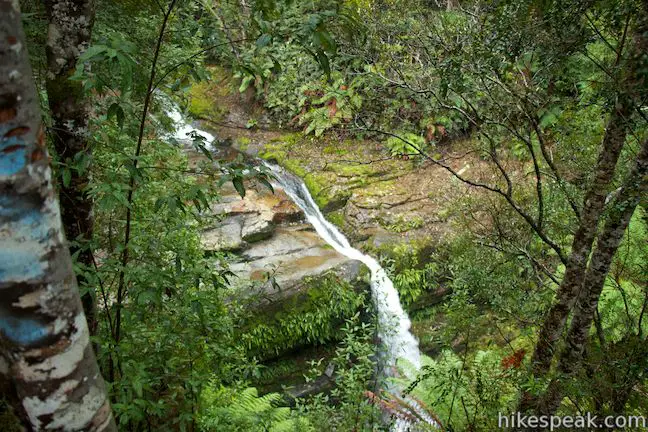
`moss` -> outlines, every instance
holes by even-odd
[[[263,159],[268,160],[275,161],[282,166],[287,157],[287,152],[283,148],[280,143],[271,143],[273,142],[267,144],[259,151],[258,156]]]
[[[224,118],[227,112],[226,108],[218,106],[217,102],[219,98],[218,92],[215,88],[214,83],[210,81],[203,81],[193,85],[189,91],[189,113],[195,118],[204,119],[215,122],[221,122]]]
[[[286,157],[283,161],[278,161],[279,163],[291,172],[302,179],[306,177],[308,173],[306,169],[303,165],[299,159],[289,158]]]
[[[193,117],[204,119],[215,122],[221,122],[224,118],[228,111],[227,107],[221,104],[232,92],[232,84],[230,74],[226,69],[216,66],[212,66],[207,69],[210,75],[210,79],[195,83],[191,87],[189,91],[189,112]]]
[[[247,150],[251,142],[251,139],[247,137],[238,137],[236,140],[236,147],[243,152]]]
[[[316,173],[312,173],[302,177],[305,184],[311,194],[315,199],[317,203],[320,207],[328,200],[325,193],[326,188],[330,186],[330,184],[324,176],[320,174]]]
[[[289,149],[297,144],[303,140],[304,138],[303,134],[299,132],[293,132],[289,133],[285,133],[278,137],[270,140],[268,144],[276,147],[280,147],[284,149]]]
[[[355,164],[333,163],[328,165],[329,170],[335,172],[338,176],[343,177],[363,177],[375,175],[377,173],[375,165],[369,164]]]
[[[327,220],[335,225],[340,228],[341,228],[345,227],[346,223],[346,221],[343,213],[340,209],[336,211],[332,212],[327,215]]]
[[[307,154],[301,157],[296,157],[295,154],[303,154],[301,146],[325,145],[326,141],[321,138],[306,137],[301,133],[288,133],[274,139],[267,143],[259,153],[260,158],[274,161],[302,179],[317,204],[325,213],[336,210],[344,206],[351,195],[349,189],[367,184],[366,178],[374,173],[374,168],[367,165],[330,164],[334,168],[325,172],[315,172],[311,170]],[[337,184],[336,177],[352,177],[350,182],[344,185],[344,190],[330,187]],[[331,153],[348,152],[345,148],[338,149],[330,145],[325,147]]]
[[[322,149],[323,154],[328,155],[336,155],[341,156],[349,153],[348,147],[353,149],[352,144],[348,144],[348,141],[344,141],[342,145],[337,144],[335,145],[328,145]]]
[[[259,152],[259,157],[266,160],[275,160],[280,165],[288,169],[297,175],[302,176],[293,170],[304,171],[300,164],[299,164],[293,159],[288,157],[290,149],[299,143],[303,137],[300,133],[286,133],[269,141]],[[285,164],[293,164],[290,168]]]

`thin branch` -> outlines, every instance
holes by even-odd
[[[497,187],[467,179],[449,166],[432,157],[413,143],[396,134],[373,128],[364,127],[359,129],[384,135],[396,138],[407,144],[411,147],[421,156],[447,171],[460,181],[468,185],[490,191],[498,194],[504,198],[511,206],[529,225],[543,241],[547,245],[554,250],[563,264],[567,264],[568,259],[561,247],[549,238],[544,231],[540,229],[532,217],[522,210],[512,197],[509,190],[505,191]],[[499,162],[495,161],[501,171],[505,171]]]
[[[129,260],[132,214],[133,195],[135,186],[135,175],[141,151],[148,111],[152,96],[157,64],[167,24],[170,16],[176,4],[177,0],[171,0],[167,11],[164,16],[158,37],[150,72],[150,76],[141,117],[138,138],[135,153],[133,157],[133,169],[130,174],[129,189],[127,198],[126,223],[124,241],[124,245],[121,258],[121,268],[119,274],[119,278],[117,294],[117,308],[116,312],[114,340],[116,345],[119,343],[121,335],[121,310],[124,298],[125,288],[125,273]],[[114,381],[114,376],[111,376],[111,381]]]
[[[216,44],[200,50],[186,58],[182,61],[172,66],[166,71],[162,74],[160,78],[156,81],[152,88],[149,89],[149,92],[154,92],[164,80],[170,73],[176,70],[181,66],[187,63],[191,60],[211,50],[219,47],[224,45],[228,45],[230,42],[224,42],[222,43]],[[241,39],[232,42],[234,43],[243,42],[251,39]]]
[[[102,298],[104,303],[104,307],[107,318],[109,325],[111,336],[114,338],[115,333],[114,328],[112,317],[110,313],[107,296],[103,282],[100,276],[99,269],[98,265],[95,258],[94,253],[91,253],[91,256],[93,264],[98,281]]]

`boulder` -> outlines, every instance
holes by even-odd
[[[271,237],[274,231],[275,227],[271,220],[264,219],[260,215],[247,215],[241,231],[241,236],[244,241],[250,243],[254,243]]]
[[[226,219],[216,227],[202,232],[201,245],[203,250],[211,252],[222,251],[237,251],[242,249],[244,245],[242,237],[243,219],[241,216],[231,217]]]

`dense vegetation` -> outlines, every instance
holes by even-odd
[[[20,1],[32,68],[39,93],[66,232],[94,346],[119,430],[244,431],[387,430],[409,404],[380,390],[399,385],[448,431],[495,431],[499,413],[647,415],[648,386],[648,266],[648,4],[643,0],[602,1],[474,0],[315,0],[311,1],[97,0],[82,19],[93,24],[63,71],[55,69],[57,52],[51,29],[56,1],[40,2]],[[278,286],[272,271],[243,284],[231,269],[246,257],[239,249],[206,250],[200,237],[224,218],[216,209],[230,184],[239,195],[271,188],[270,177],[246,152],[278,163],[303,179],[321,209],[358,247],[381,261],[398,289],[425,358],[415,381],[381,371],[375,313],[364,270],[351,281],[333,272],[303,279],[300,294],[269,303],[248,293],[262,285]],[[173,138],[172,104],[217,136],[214,148],[234,146],[243,154],[223,161],[199,135],[180,143]],[[397,211],[389,196],[416,183],[424,192],[422,210]],[[375,208],[388,208],[370,221],[372,230],[360,229],[349,199],[360,195]],[[280,384],[317,383],[325,376],[333,386],[296,398]],[[79,123],[70,125],[63,103],[75,107]],[[421,422],[411,430],[428,430]]]

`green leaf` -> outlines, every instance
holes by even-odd
[[[324,51],[320,49],[316,51],[316,56],[317,60],[325,74],[327,75],[327,79],[330,79],[330,74],[331,74],[329,58],[328,57]]]
[[[257,39],[256,44],[259,48],[267,46],[271,41],[272,40],[272,36],[268,34],[263,34]]]
[[[104,45],[93,45],[88,48],[79,58],[79,62],[84,62],[89,60],[107,51],[108,49],[109,48]]]
[[[182,261],[179,255],[176,255],[175,262],[175,271],[176,275],[181,275],[182,271]]]
[[[250,85],[254,80],[254,76],[249,75],[247,76],[246,76],[242,79],[241,84],[239,88],[239,92],[241,93],[245,92]]]
[[[268,180],[265,175],[262,175],[258,177],[259,181],[265,186],[273,193],[274,193],[274,190],[272,185]]]
[[[328,31],[324,29],[320,29],[313,34],[313,38],[316,46],[320,47],[323,50],[333,55],[337,50],[337,45]]]
[[[124,124],[125,116],[123,108],[117,103],[112,103],[108,109],[107,113],[108,119],[115,117],[117,121],[117,123],[120,129],[122,129]]]
[[[62,177],[63,186],[67,188],[68,187],[70,186],[71,178],[71,172],[68,168],[64,168],[61,173]]]
[[[233,177],[232,182],[234,187],[241,197],[242,198],[244,198],[246,193],[243,183],[242,178],[240,177]]]

